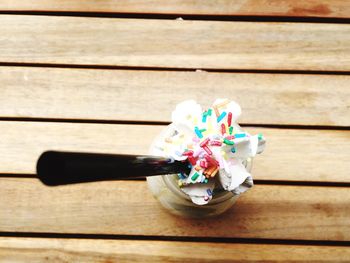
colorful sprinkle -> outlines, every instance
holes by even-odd
[[[227,123],[228,121],[228,126],[231,126],[232,122],[232,114],[230,111],[228,114]]]
[[[187,158],[189,162],[193,165],[196,165],[196,159],[192,156],[190,156]]]
[[[236,151],[236,150],[233,146],[231,149],[232,154],[233,153],[237,152]]]
[[[214,140],[212,141],[210,141],[209,145],[212,146],[221,146],[222,144],[222,142]]]
[[[228,145],[234,145],[234,142],[232,141],[227,140],[225,137],[223,142]]]
[[[244,133],[237,133],[233,136],[235,136],[235,138],[242,138],[246,137],[246,134]]]
[[[229,127],[229,134],[232,135],[233,131],[233,127],[231,127],[233,126]]]
[[[208,162],[204,160],[201,160],[200,162],[200,166],[203,168],[207,168],[208,166]]]
[[[223,136],[226,132],[226,128],[224,124],[222,122],[221,127],[221,132]]]
[[[219,169],[218,167],[209,175],[212,177],[214,177],[217,173]]]
[[[196,165],[195,168],[196,171],[200,171],[202,168],[200,166]]]
[[[228,101],[230,100],[226,99],[224,101],[216,105],[217,109],[218,108],[225,106],[230,102]]]
[[[209,163],[213,163],[213,159],[208,155],[206,155],[208,154],[204,155],[204,157]]]
[[[201,140],[197,137],[193,137],[192,141],[193,139],[193,142],[197,142],[196,143],[200,141]]]
[[[212,112],[212,109],[208,109],[207,114],[209,116],[211,116]]]
[[[220,114],[216,106],[213,106],[214,112],[215,110],[216,117],[219,117],[220,115]]]
[[[219,166],[219,164],[216,160],[212,158],[208,155],[206,155],[208,154],[204,155],[204,158],[211,164],[215,166]]]
[[[215,133],[214,132],[213,126],[211,121],[209,121],[207,125],[208,131],[209,134]]]
[[[203,146],[203,149],[210,155],[212,155],[212,151],[206,146]]]
[[[207,192],[209,196],[212,196],[212,193],[211,189],[207,189]]]
[[[200,139],[203,138],[202,132],[199,130],[197,126],[195,128],[195,132],[196,134]]]
[[[181,179],[186,179],[186,178],[185,174],[181,172],[181,173],[178,174],[178,177]]]
[[[228,140],[232,140],[235,139],[235,136],[231,135],[224,137]]]
[[[200,147],[203,147],[207,145],[210,140],[211,139],[207,138],[202,142],[200,143]]]
[[[195,153],[191,150],[187,151],[186,151],[181,155],[186,156],[193,156],[193,153]]]
[[[210,167],[204,171],[204,175],[208,178],[210,177],[212,173],[216,170],[217,167],[216,166],[212,166]]]
[[[260,132],[258,135],[258,140],[260,140],[258,141],[263,140],[263,136]]]
[[[221,151],[221,155],[224,157],[226,157],[226,152],[225,151]]]
[[[194,174],[191,178],[192,181],[194,181],[198,178],[200,174],[196,172],[195,174],[194,172]]]
[[[224,110],[224,113],[223,111],[217,119],[218,124],[226,115],[227,114]]]

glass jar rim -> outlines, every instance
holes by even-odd
[[[162,177],[162,178],[164,182],[170,191],[171,191],[176,195],[192,203],[191,199],[187,194],[182,191],[176,182],[176,179],[174,179],[178,176],[175,174],[171,174],[163,176]],[[233,197],[235,195],[231,192],[229,191],[225,191],[212,196],[214,197],[210,200],[208,204],[215,204],[223,202]]]

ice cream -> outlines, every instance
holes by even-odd
[[[173,132],[163,140],[157,142],[154,148],[154,154],[169,157],[179,161],[188,161],[191,169],[190,174],[178,173],[178,185],[182,191],[190,197],[193,203],[200,205],[204,205],[208,204],[216,193],[224,191],[230,191],[237,196],[253,186],[253,180],[245,165],[247,161],[258,153],[262,152],[265,146],[265,139],[261,134],[255,135],[251,135],[243,130],[236,122],[241,113],[241,108],[236,102],[225,99],[217,99],[209,109],[203,110],[200,105],[193,100],[185,101],[177,105],[172,114],[172,120]]]

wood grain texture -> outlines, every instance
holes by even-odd
[[[350,257],[350,248],[346,247],[328,246],[282,245],[250,244],[229,243],[187,242],[168,241],[106,240],[76,239],[12,238],[1,237],[0,240],[0,260],[7,262],[78,262],[162,262],[170,261],[173,262],[244,262],[248,261],[261,262],[278,262],[282,261],[297,262],[311,261],[318,262],[328,262],[336,260],[338,262],[347,262]]]
[[[211,1],[201,0],[195,0],[191,1],[181,0],[162,1],[158,0],[151,1],[147,0],[111,0],[107,1],[95,0],[87,0],[83,1],[73,0],[29,0],[25,1],[13,0],[2,0],[0,4],[0,10],[21,11],[60,11],[83,12],[133,13],[166,14],[193,15],[191,14],[210,15],[256,16],[280,16],[303,17],[325,17],[350,18],[350,4],[348,0],[311,0],[307,1],[297,0],[275,0],[271,1],[261,0],[215,0]]]
[[[43,151],[52,149],[56,150],[136,154],[147,154],[152,141],[165,126],[131,125],[48,123],[1,121],[0,126],[0,173],[35,173],[36,160]],[[264,153],[255,158],[252,172],[255,179],[274,180],[302,181],[349,182],[350,131],[335,131],[280,129],[254,128],[246,129],[253,134],[262,132],[267,139],[268,144]],[[134,138],[143,138],[136,142]]]
[[[49,187],[42,185],[37,179],[23,178],[0,178],[0,192],[2,200],[0,204],[0,231],[23,232],[108,234],[127,235],[176,236],[256,238],[322,240],[329,240],[350,241],[350,224],[349,220],[350,206],[349,202],[350,194],[349,188],[343,187],[324,187],[264,185],[256,185],[253,189],[242,195],[233,207],[223,215],[217,218],[205,219],[187,219],[174,216],[165,211],[151,195],[145,181],[121,181],[93,183],[58,187]]]
[[[0,62],[69,64],[155,67],[233,69],[307,70],[332,71],[350,71],[350,25],[346,24],[281,23],[227,22],[197,21],[124,19],[77,17],[26,16],[1,15],[0,20],[0,39],[2,49],[0,55]]]
[[[230,73],[188,72],[154,71],[75,69],[12,67],[0,67],[0,117],[25,117],[71,119],[152,121],[170,122],[171,112],[179,102],[189,99],[194,99],[207,108],[217,96],[231,98],[240,103],[243,110],[240,122],[251,124],[278,124],[307,125],[350,126],[350,76],[328,75]]]

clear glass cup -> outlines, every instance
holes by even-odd
[[[147,177],[148,186],[153,195],[160,203],[163,207],[173,214],[185,217],[198,218],[216,216],[225,212],[234,204],[238,197],[239,196],[232,193],[216,187],[213,192],[213,198],[207,205],[197,205],[193,203],[188,195],[184,193],[178,185],[178,174],[170,174],[168,175]],[[175,130],[174,126],[171,124],[166,127],[154,141],[151,146],[149,153],[152,155],[156,155],[161,156],[161,151],[156,146],[157,142],[162,141],[173,134]],[[251,158],[245,161],[246,170],[251,171],[252,160]]]

